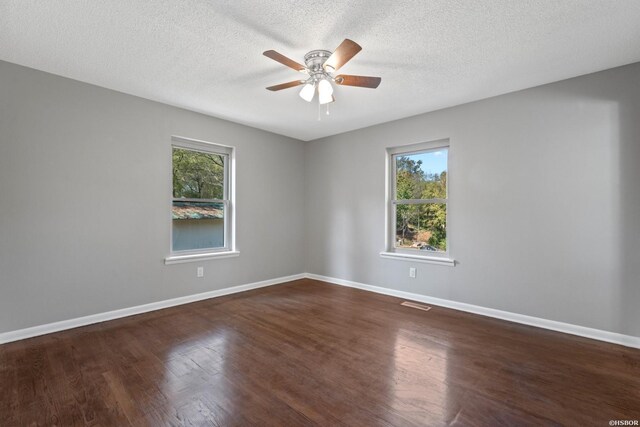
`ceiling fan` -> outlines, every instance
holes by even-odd
[[[334,77],[333,74],[358,53],[362,49],[360,45],[349,39],[345,39],[336,49],[333,53],[326,50],[312,50],[304,56],[305,66],[273,50],[267,50],[262,54],[299,72],[308,74],[308,78],[271,86],[266,88],[271,91],[277,91],[297,86],[304,85],[299,96],[307,102],[312,102],[317,89],[319,104],[324,105],[335,101],[332,82],[339,85],[372,88],[377,88],[381,81],[381,77],[373,77],[341,74]]]

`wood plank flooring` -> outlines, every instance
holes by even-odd
[[[310,280],[298,281],[71,330],[0,346],[0,426],[54,425],[135,426],[295,426],[299,425],[348,426],[386,426],[609,425],[609,420],[640,420],[640,351],[433,306],[429,311],[402,306],[399,299]]]

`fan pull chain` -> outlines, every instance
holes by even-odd
[[[320,121],[321,121],[321,105],[322,104],[318,103],[318,113],[317,120]]]
[[[327,103],[326,106],[326,115],[327,115],[331,114],[329,112],[329,103]]]

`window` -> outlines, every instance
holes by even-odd
[[[172,197],[171,212],[172,218],[171,241],[171,257],[166,261],[201,259],[203,255],[213,255],[233,251],[231,182],[232,156],[232,148],[220,145],[174,137],[172,147]]]
[[[449,144],[447,140],[388,149],[389,162],[388,233],[388,248],[382,255],[415,258],[439,258],[447,263],[453,263],[449,258],[448,225],[448,166]]]

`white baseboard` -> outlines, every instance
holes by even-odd
[[[131,307],[22,329],[8,332],[0,333],[0,344],[79,327],[184,304],[246,291],[306,278],[312,279],[387,295],[449,308],[504,320],[584,337],[635,348],[640,348],[640,337],[627,335],[606,331],[550,320],[474,305],[381,287],[369,285],[342,279],[307,273],[303,273],[242,285]]]
[[[435,305],[513,322],[584,337],[635,348],[640,348],[640,337],[627,335],[581,326],[519,314],[475,305],[406,292],[375,286],[360,283],[342,279],[307,273],[307,278],[359,289],[396,297]]]
[[[80,317],[22,329],[8,332],[0,333],[0,344],[79,327],[152,311],[217,297],[269,286],[305,278],[306,274],[298,274],[263,281],[195,294],[157,302]]]

